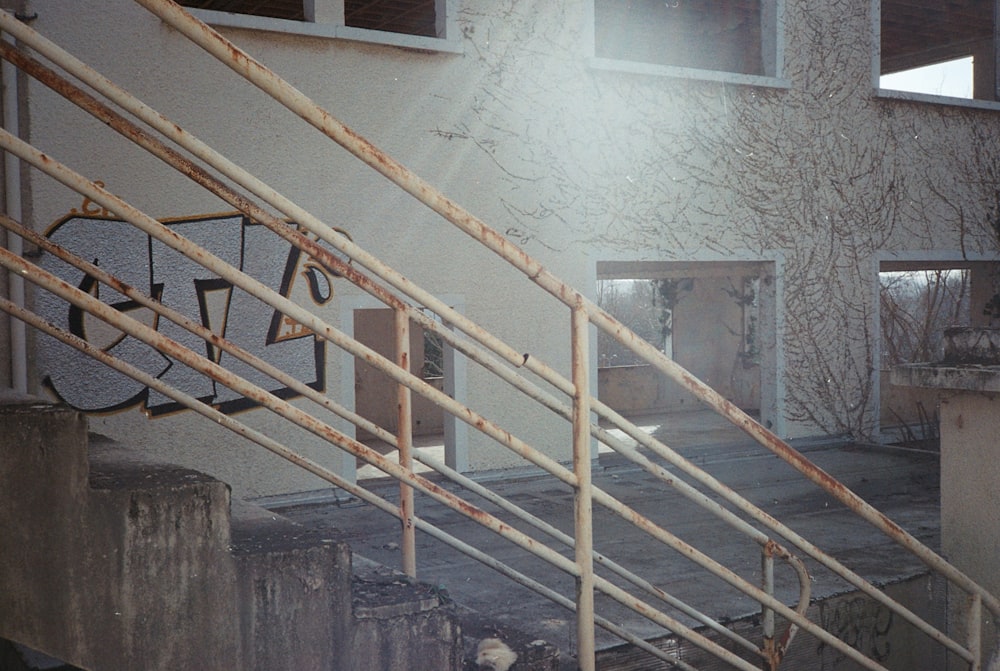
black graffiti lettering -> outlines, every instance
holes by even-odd
[[[332,288],[328,278],[320,267],[314,264],[306,263],[302,274],[308,280],[310,294],[313,300],[319,305],[326,304],[332,297]]]
[[[208,272],[203,267],[119,220],[75,215],[53,225],[48,234],[52,240],[87,259],[100,257],[102,267],[131,286],[149,286],[149,294],[218,335],[226,338],[317,389],[324,389],[325,346],[309,329]],[[262,226],[250,223],[241,214],[198,218],[168,223],[174,230],[293,301],[325,305],[334,297],[330,274]],[[39,299],[39,313],[78,336],[180,390],[230,413],[256,404],[88,314],[51,297]],[[70,406],[90,412],[111,411],[142,404],[150,415],[157,416],[183,409],[174,401],[53,340],[40,348],[40,364],[53,391]],[[194,334],[128,299],[105,303],[137,319],[197,353],[281,397],[295,396],[290,390]],[[47,256],[42,266],[99,299],[101,287],[95,279]],[[110,290],[110,298],[126,298]]]

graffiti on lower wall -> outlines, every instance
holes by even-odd
[[[325,350],[323,342],[308,329],[203,268],[186,257],[125,222],[104,216],[75,212],[54,224],[46,234],[52,241],[91,262],[287,373],[321,391],[325,388]],[[164,222],[169,228],[300,305],[323,306],[333,298],[333,275],[266,228],[239,214],[224,214]],[[110,412],[139,406],[152,417],[184,409],[172,399],[51,338],[39,341],[39,367],[49,388],[65,403],[85,412]],[[47,293],[39,291],[36,308],[46,319],[177,389],[230,414],[257,405],[117,329]],[[284,399],[295,395],[292,390],[172,322],[159,316],[47,253],[38,265],[77,287],[236,374]]]
[[[891,652],[890,631],[893,624],[893,612],[883,604],[864,596],[856,596],[832,600],[822,606],[821,623],[824,628],[838,638],[877,662],[887,661]],[[835,665],[844,661],[846,656],[830,647],[831,663]],[[825,644],[819,643],[819,652],[824,652]]]

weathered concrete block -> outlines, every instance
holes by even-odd
[[[87,615],[70,586],[86,578],[76,559],[84,539],[88,465],[83,445],[86,441],[86,422],[80,414],[67,408],[18,400],[0,406],[0,536],[0,636],[38,647],[40,643],[56,638],[63,642],[66,650],[80,646],[81,631],[72,622],[82,620]]]
[[[241,637],[246,643],[244,668],[265,671],[272,669],[347,669],[347,644],[351,623],[351,548],[331,537],[322,537],[266,510],[234,501],[232,549],[236,564]]]
[[[83,561],[91,576],[101,576],[103,580],[91,580],[76,588],[93,607],[114,616],[96,619],[88,625],[86,658],[97,668],[166,669],[201,663],[206,659],[243,659],[238,629],[232,616],[237,604],[233,581],[233,561],[229,551],[229,489],[225,484],[201,473],[169,465],[146,463],[135,458],[135,454],[109,445],[92,446],[88,532]]]
[[[239,518],[231,534],[229,486],[199,472],[151,461],[138,453],[99,439],[88,451],[86,422],[79,413],[59,406],[18,403],[0,406],[0,602],[0,636],[79,667],[97,671],[162,671],[179,669],[289,671],[353,668],[348,648],[351,618],[349,549],[343,543],[302,533],[299,526],[274,516],[264,525],[262,511]]]
[[[367,671],[461,671],[463,662],[461,626],[453,605],[444,602],[432,586],[415,582],[394,571],[370,564],[357,568],[353,586],[354,618],[351,646],[352,656]]]

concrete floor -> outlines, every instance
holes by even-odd
[[[649,430],[669,437],[669,444],[690,460],[867,578],[880,584],[916,574],[922,567],[882,535],[770,454],[709,412],[696,412],[678,416],[637,421]],[[837,444],[799,445],[807,456],[931,547],[937,549],[939,530],[938,456],[931,452]],[[418,578],[444,588],[456,602],[506,627],[514,627],[572,654],[576,638],[574,614],[424,534],[417,533]],[[713,516],[613,453],[602,453],[594,471],[593,483],[753,583],[759,584],[760,550]],[[675,551],[650,538],[606,510],[594,508],[595,549],[713,617],[724,620],[758,612],[759,606]],[[328,491],[264,504],[303,525],[337,530],[358,555],[399,568],[399,523],[371,506],[332,498]],[[418,494],[417,515],[571,598],[574,581],[466,518]],[[483,475],[482,483],[568,533],[573,529],[573,491],[552,478],[509,472]],[[647,639],[664,633],[658,626],[599,596],[598,612]],[[814,598],[849,590],[845,582],[810,560]],[[778,567],[776,592],[790,604],[797,600],[797,589],[787,568]],[[372,480],[369,487],[389,500],[398,501],[398,485]],[[485,501],[470,497],[475,504],[524,530],[524,525]],[[598,628],[598,649],[621,643],[616,637]]]

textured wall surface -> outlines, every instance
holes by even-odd
[[[997,110],[879,98],[874,92],[872,6],[863,2],[785,2],[780,78],[749,83],[631,72],[593,66],[589,3],[578,0],[507,2],[463,0],[458,11],[460,53],[443,53],[253,30],[223,29],[225,34],[341,119],[524,248],[560,277],[592,294],[598,260],[774,262],[777,304],[768,327],[775,335],[776,425],[787,437],[843,434],[870,439],[878,423],[877,266],[882,259],[987,260],[996,259]],[[33,25],[330,223],[349,230],[355,241],[435,291],[462,297],[467,313],[521,350],[568,370],[568,316],[556,303],[416,202],[227,72],[135,4],[88,1],[73,4],[37,3],[39,18]],[[196,216],[229,208],[114,138],[112,132],[39,86],[31,85],[31,136],[38,145],[157,217]],[[142,437],[186,464],[202,459],[168,437],[177,430],[218,451],[206,468],[248,494],[318,487],[320,482],[287,473],[265,457],[247,461],[233,439],[187,428],[188,420],[158,420],[149,427],[132,413],[95,419],[96,430]],[[562,460],[568,458],[569,430],[469,367],[469,403]],[[79,196],[37,175],[31,182],[31,223],[41,231],[79,204]],[[475,469],[511,465],[512,458],[487,440],[473,438],[469,461]],[[308,437],[294,436],[296,443],[335,469],[345,463]],[[344,362],[328,355],[327,378],[337,390]],[[253,412],[252,423],[271,424]]]

